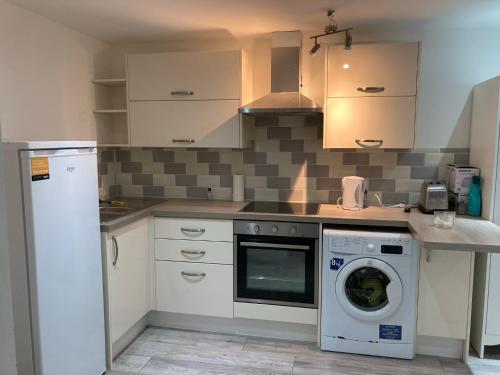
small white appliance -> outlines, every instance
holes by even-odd
[[[411,359],[415,357],[416,320],[419,247],[409,232],[396,230],[392,231],[325,229],[323,233],[321,336],[320,348],[324,350]]]
[[[16,361],[19,373],[33,375],[99,375],[105,372],[106,365],[102,262],[100,236],[96,146],[95,142],[19,142],[15,143],[2,143],[0,148],[5,174],[7,217],[7,234],[11,267],[12,308],[16,351]]]
[[[359,210],[363,208],[364,194],[366,187],[366,181],[364,178],[356,176],[347,176],[342,178],[342,188],[343,192],[342,199],[342,208],[349,210]]]

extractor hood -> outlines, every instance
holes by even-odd
[[[313,101],[300,93],[300,85],[301,71],[300,67],[301,51],[301,44],[302,36],[299,30],[292,32],[273,32],[272,37],[271,64],[271,93],[247,104],[239,108],[239,113],[250,115],[315,115],[322,114],[322,108]]]

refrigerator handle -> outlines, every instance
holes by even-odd
[[[118,260],[119,254],[119,248],[117,240],[115,236],[112,236],[113,248],[113,258],[112,265],[115,266],[116,266]]]

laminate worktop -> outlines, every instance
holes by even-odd
[[[345,210],[333,204],[321,204],[318,213],[314,215],[301,215],[239,212],[249,202],[213,201],[172,199],[144,210],[138,216],[143,217],[148,214],[157,217],[232,220],[260,220],[283,221],[312,222],[327,224],[363,225],[393,227],[407,227],[419,241],[420,240],[422,246],[429,250],[446,250],[488,252],[500,252],[500,227],[486,220],[469,218],[456,217],[454,229],[445,229],[437,228],[432,225],[433,215],[426,215],[414,208],[410,213],[405,213],[402,208],[394,208],[373,206],[357,211]],[[112,222],[101,224],[101,231],[111,231],[123,225],[118,219]],[[131,219],[124,218],[127,224]]]

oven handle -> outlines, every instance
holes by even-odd
[[[273,248],[283,249],[304,250],[309,250],[310,248],[309,246],[305,245],[282,244],[269,243],[253,242],[240,242],[239,244],[242,246],[252,247]]]

